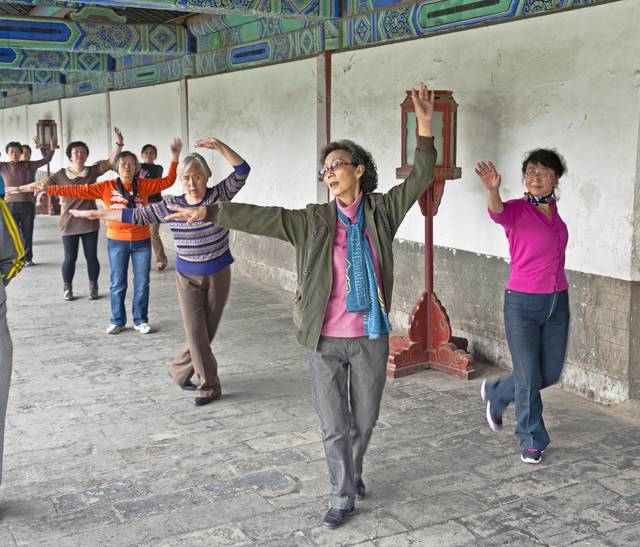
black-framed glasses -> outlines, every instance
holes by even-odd
[[[329,173],[341,168],[342,166],[347,165],[358,165],[352,162],[347,162],[339,160],[336,160],[328,166],[322,168],[318,170],[318,174],[321,179]]]

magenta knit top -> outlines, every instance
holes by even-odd
[[[528,293],[536,293],[547,294],[568,289],[568,283],[564,272],[565,252],[568,240],[568,229],[558,213],[555,200],[550,202],[552,218],[550,219],[536,207],[523,199],[505,201],[503,213],[497,214],[489,210],[490,217],[504,228],[509,242],[510,264],[510,275],[507,285],[507,289]]]
[[[346,312],[346,277],[347,227],[337,218],[333,249],[333,256],[332,261],[333,277],[332,286],[321,332],[322,336],[353,338],[365,335],[364,324],[364,312]],[[359,205],[363,198],[363,194],[361,191],[358,197],[350,206],[345,207],[340,200],[336,199],[337,207],[354,223],[357,219],[357,213]],[[382,276],[374,245],[367,229],[365,229],[365,235],[371,248],[377,279],[384,295],[384,287],[382,287]]]

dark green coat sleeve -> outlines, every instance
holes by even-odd
[[[429,187],[433,180],[435,171],[436,155],[433,137],[423,137],[419,136],[412,170],[406,180],[390,189],[383,197],[388,216],[393,234],[395,234],[407,212],[420,197]]]
[[[229,229],[280,239],[296,245],[302,241],[306,232],[306,216],[304,210],[294,210],[273,206],[261,206],[230,202],[222,202],[207,206],[207,214],[205,220]]]

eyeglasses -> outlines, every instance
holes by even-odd
[[[526,171],[524,175],[526,179],[532,180],[536,178],[544,182],[547,182],[551,180],[553,176],[553,173],[547,172]]]
[[[319,169],[318,174],[320,179],[324,178],[325,175],[338,169],[345,165],[357,165],[356,163],[350,162],[346,162],[339,160],[335,160],[337,161],[332,162],[329,166]]]

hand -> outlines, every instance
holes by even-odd
[[[7,195],[11,195],[21,193],[21,191],[20,187],[16,187],[6,186],[5,189],[5,194]]]
[[[37,135],[33,137],[33,141],[35,148],[40,149],[42,148],[42,145],[40,141],[38,136]]]
[[[179,156],[183,146],[181,139],[176,137],[173,141],[170,146],[171,152],[172,152],[174,156]]]
[[[37,181],[33,183],[25,185],[21,187],[23,192],[25,191],[42,192],[46,192],[50,184],[48,178],[44,178]]]
[[[501,181],[501,175],[498,174],[496,168],[490,160],[489,162],[478,162],[475,167],[475,172],[481,179],[488,191],[500,189]]]
[[[73,217],[80,218],[95,219],[99,219],[103,218],[105,211],[103,210],[82,210],[72,209],[68,211]]]
[[[125,146],[124,145],[124,140],[123,135],[121,131],[118,127],[114,127],[115,141],[115,145],[119,147]]]
[[[195,144],[196,147],[208,148],[214,150],[219,150],[222,143],[221,141],[214,137],[210,137],[208,138],[198,139]]]
[[[414,89],[411,90],[411,96],[413,103],[416,116],[419,120],[431,120],[434,109],[434,91],[429,91],[426,85],[421,82],[418,90]]]
[[[175,213],[165,217],[166,220],[171,221],[183,221],[189,224],[199,221],[204,221],[206,214],[206,207],[182,207],[174,204],[170,204],[166,206]]]

